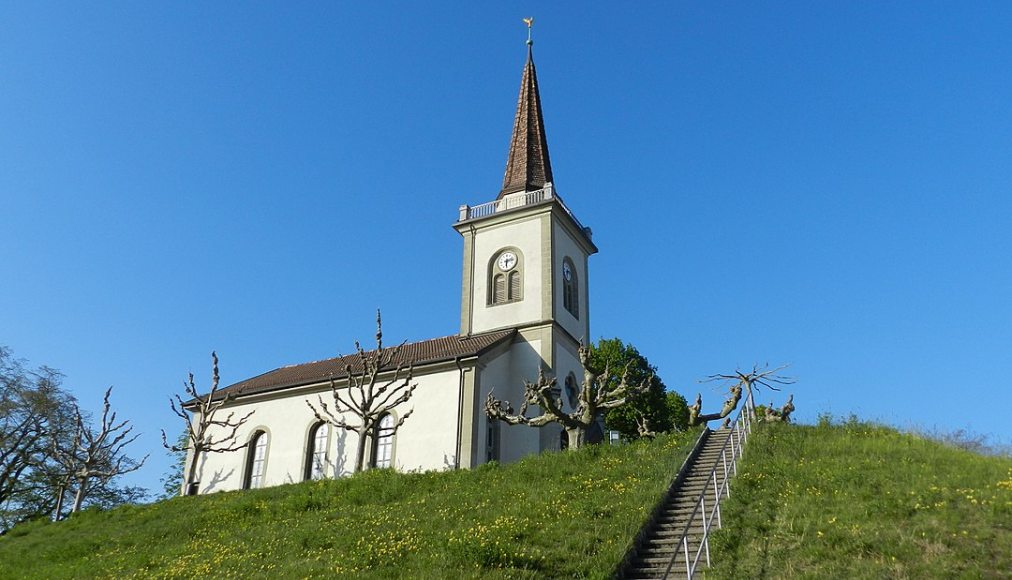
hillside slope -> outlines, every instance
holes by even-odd
[[[19,525],[0,539],[0,578],[105,578],[144,577],[177,578],[320,577],[324,576],[437,578],[442,577],[585,577],[607,578],[691,447],[697,433],[686,433],[623,446],[595,446],[571,453],[545,453],[508,466],[491,465],[468,471],[410,474],[378,470],[339,480],[326,480],[251,491],[221,493],[99,512],[85,512],[59,523],[35,522]]]
[[[1012,459],[982,456],[895,430],[851,420],[847,424],[810,426],[770,425],[760,429],[747,448],[739,477],[733,482],[732,495],[723,507],[724,529],[717,533],[711,545],[716,566],[706,573],[708,578],[780,578],[803,577],[836,578],[1012,578]]]

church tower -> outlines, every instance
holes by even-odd
[[[560,387],[582,376],[576,352],[581,340],[589,343],[588,257],[597,252],[589,228],[582,225],[564,203],[554,186],[531,41],[528,40],[527,60],[524,66],[502,189],[493,201],[474,206],[460,205],[458,221],[453,225],[464,239],[460,335],[465,336],[499,329],[516,328],[519,332],[510,352],[512,381],[535,379],[539,366],[557,377]]]

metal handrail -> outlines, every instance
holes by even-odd
[[[722,527],[720,512],[720,496],[730,497],[729,478],[737,473],[737,459],[741,457],[744,445],[751,431],[754,408],[749,397],[745,403],[739,411],[721,449],[719,459],[706,479],[707,483],[702,490],[680,538],[664,572],[665,579],[670,575],[680,548],[685,557],[686,573],[689,580],[693,577],[701,556],[705,552],[707,567],[711,566],[708,540],[714,517],[716,517],[718,530]],[[690,562],[689,556],[688,535],[696,516],[703,513],[703,535]],[[705,502],[710,480],[713,482],[714,498],[713,506],[707,515]],[[718,467],[723,467],[723,477],[718,487],[717,477]],[[729,444],[731,448],[730,469],[728,465],[727,452]]]
[[[554,199],[576,225],[578,229],[590,237],[592,232],[580,222],[554,189],[553,185],[549,182],[541,189],[533,191],[523,191],[507,195],[499,199],[473,206],[467,205],[459,206],[458,222],[481,218],[524,207],[539,204],[548,200]]]

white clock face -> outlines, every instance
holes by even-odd
[[[570,281],[572,280],[572,272],[569,264],[564,262],[563,267],[563,273],[565,280]]]
[[[502,254],[501,255],[498,260],[498,265],[500,269],[504,271],[508,271],[512,269],[517,263],[517,259],[516,255],[512,252],[507,251]]]

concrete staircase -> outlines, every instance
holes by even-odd
[[[718,480],[722,480],[724,474],[721,453],[729,436],[736,432],[731,429],[724,428],[705,432],[689,457],[669,491],[668,495],[641,534],[619,577],[627,579],[646,579],[663,578],[673,555],[676,559],[667,578],[686,578],[686,546],[690,561],[694,558],[702,540],[704,515],[701,510],[695,510],[701,494],[706,491],[705,505],[708,513],[713,507],[714,487],[712,472],[716,465],[718,470]],[[729,442],[726,449],[729,470],[731,450]],[[705,546],[704,552],[699,559],[705,564],[707,556]],[[686,531],[687,546],[680,541]]]

